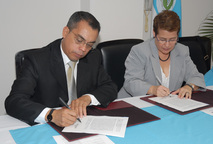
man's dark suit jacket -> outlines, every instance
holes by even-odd
[[[66,78],[65,69],[60,48],[61,39],[58,39],[45,47],[28,53],[25,57],[24,64],[21,72],[17,79],[14,81],[11,92],[5,101],[5,107],[8,114],[19,119],[24,121],[32,125],[35,119],[42,111],[46,107],[54,108],[62,106],[59,100],[59,96],[63,98],[67,103],[68,99],[68,95]],[[117,90],[116,86],[112,81],[108,75],[104,70],[101,64],[101,57],[100,52],[96,49],[91,51],[83,58],[79,61],[77,69],[77,96],[79,97],[85,94],[91,94],[95,96],[102,106],[106,107],[112,101],[117,98]]]

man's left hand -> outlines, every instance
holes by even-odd
[[[86,95],[81,96],[80,98],[73,100],[72,101],[70,105],[69,105],[73,111],[74,110],[75,110],[79,118],[83,118],[82,117],[87,115],[87,109],[86,111],[87,106],[91,103],[91,99],[90,96]]]

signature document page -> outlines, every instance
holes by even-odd
[[[62,132],[70,132],[81,133],[100,134],[114,136],[120,137],[124,137],[128,120],[128,117],[124,117],[100,116],[86,116],[81,119],[81,123],[78,121],[74,124],[64,128]]]
[[[58,144],[116,144],[110,140],[107,136],[103,135],[97,135],[90,137],[77,140],[70,142],[69,142],[61,135],[56,135],[58,136],[53,136],[53,137],[57,143]]]
[[[190,99],[186,99],[184,98],[182,99],[178,98],[178,95],[173,95],[169,94],[171,95],[164,97],[158,97],[148,98],[151,100],[170,107],[180,111],[183,112],[191,110],[202,107],[207,106],[208,104],[194,100]]]

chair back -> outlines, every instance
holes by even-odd
[[[125,63],[126,58],[128,55],[133,45],[139,44],[140,43],[144,41],[141,39],[121,39],[119,40],[115,40],[103,42],[98,44],[96,48],[100,50],[102,55],[102,62],[103,66],[106,71],[111,77],[112,80],[117,84],[118,90],[119,91],[123,85],[124,81],[125,67],[124,63]]]
[[[16,75],[17,79],[18,77],[21,72],[23,64],[25,57],[26,54],[31,52],[37,50],[36,48],[34,49],[29,49],[20,51],[16,53],[15,57],[15,61]]]
[[[204,74],[210,70],[211,66],[211,40],[208,38],[206,37],[192,36],[190,37],[180,37],[179,39],[179,43],[181,43],[189,47],[190,56],[192,60],[197,67],[198,71],[203,74]]]

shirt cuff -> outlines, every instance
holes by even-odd
[[[45,118],[45,117],[47,113],[51,108],[45,108],[34,121],[34,122],[39,123],[41,124],[46,123]]]
[[[41,124],[46,123],[45,118],[45,117],[47,113],[51,108],[45,108],[34,121],[34,122],[39,123]],[[84,94],[90,96],[91,100],[90,106],[91,105],[100,105],[99,101],[96,99],[94,95],[88,94]],[[61,109],[59,107],[55,109]]]
[[[90,107],[92,105],[100,105],[99,101],[96,99],[94,95],[89,94],[85,94],[85,95],[89,95],[91,99]]]
[[[46,115],[49,110],[51,110],[52,108],[48,108],[48,107],[44,109],[43,110],[39,115],[34,121],[34,122],[42,124],[46,123],[45,118]],[[55,108],[52,109],[59,109],[63,108],[61,107],[55,107]]]

